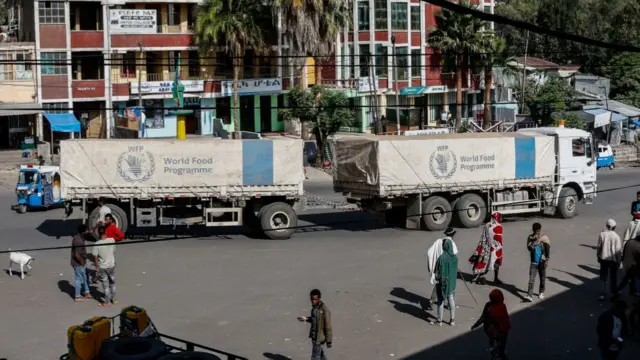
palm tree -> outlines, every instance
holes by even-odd
[[[457,130],[461,126],[462,100],[462,91],[463,69],[468,67],[466,63],[466,58],[472,54],[481,53],[486,44],[486,39],[483,29],[487,23],[469,14],[463,14],[444,9],[439,11],[435,15],[436,27],[430,30],[428,42],[431,47],[440,50],[445,56],[449,54],[454,56],[456,67],[456,121],[455,126]],[[459,5],[471,8],[476,8],[464,0]]]
[[[491,90],[493,82],[493,71],[495,67],[504,68],[503,75],[513,75],[517,71],[513,65],[514,58],[510,53],[505,39],[497,36],[492,32],[485,32],[485,47],[480,55],[480,62],[483,68],[485,88],[484,110],[483,129],[488,129],[491,125],[491,111],[490,107],[491,99]]]
[[[202,54],[215,54],[216,47],[223,48],[226,53],[233,58],[233,81],[234,103],[233,107],[235,138],[240,139],[240,128],[239,123],[240,113],[238,87],[239,73],[243,65],[243,60],[246,50],[250,48],[258,54],[268,51],[265,40],[266,29],[263,19],[267,10],[261,1],[249,0],[206,0],[206,2],[198,6],[196,13],[195,36],[195,42]]]
[[[341,29],[349,25],[350,17],[347,0],[273,0],[272,9],[275,21],[280,18],[281,30],[288,42],[291,56],[297,60],[295,65],[301,65],[307,56],[311,55],[315,58],[316,76],[316,84],[321,85],[322,75],[320,64],[320,59],[330,56],[335,50],[335,39]],[[302,122],[302,137],[307,139],[309,131],[307,122]],[[318,92],[318,104],[321,92]]]

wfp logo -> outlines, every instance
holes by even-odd
[[[447,145],[442,145],[437,147],[436,151],[431,154],[429,163],[429,167],[432,174],[436,179],[448,179],[452,177],[456,171],[457,167],[457,158],[454,152],[449,149]]]
[[[117,163],[117,170],[122,179],[130,183],[139,183],[144,182],[151,178],[155,171],[155,162],[153,156],[150,152],[145,150],[143,146],[135,145],[137,146],[130,146],[127,152],[123,152],[119,157]]]

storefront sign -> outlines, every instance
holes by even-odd
[[[140,9],[110,9],[110,29],[112,34],[157,34],[157,17],[156,10]]]
[[[447,86],[426,86],[424,91],[423,94],[442,93],[447,92],[448,90]]]
[[[173,81],[158,81],[154,82],[143,82],[141,86],[141,94],[163,94],[172,93]],[[204,80],[184,80],[180,82],[184,87],[186,92],[204,92]],[[138,83],[131,82],[131,94],[138,94]]]
[[[378,77],[375,77],[375,82],[376,80],[375,87],[372,82],[370,77],[362,77],[358,78],[358,92],[372,92],[375,90],[380,90],[380,88],[376,85],[380,82],[378,81]]]
[[[264,79],[260,79],[240,80],[238,83],[238,93],[240,96],[255,95],[280,93],[282,90],[282,80],[279,78],[266,78]],[[233,81],[221,81],[221,92],[223,96],[233,96],[234,93],[233,88]]]
[[[79,91],[83,92],[86,91],[95,91],[97,90],[96,87],[77,87],[76,90]]]

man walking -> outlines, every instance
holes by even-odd
[[[607,283],[608,277],[610,280],[610,287],[611,295],[615,296],[617,292],[617,275],[622,259],[622,252],[623,248],[621,239],[615,231],[616,223],[612,218],[606,221],[606,229],[599,234],[597,245],[597,259],[600,266],[600,279],[602,282],[602,290],[600,300],[605,300]]]
[[[75,288],[75,295],[74,299],[77,303],[91,298],[86,268],[87,250],[86,252],[85,242],[88,231],[87,227],[82,224],[78,226],[77,231],[72,240],[71,255],[71,265],[74,270]]]
[[[98,234],[100,238],[95,244],[92,252],[94,256],[94,260],[97,266],[97,273],[98,281],[102,284],[104,297],[103,302],[98,305],[107,308],[114,304],[118,303],[115,299],[116,294],[115,273],[115,240],[106,236],[105,228],[102,226],[98,228]]]
[[[332,335],[331,314],[328,308],[321,299],[321,293],[319,289],[315,289],[310,292],[310,298],[312,305],[310,317],[298,317],[298,321],[311,323],[309,337],[312,341],[312,351],[311,360],[325,360],[327,359],[324,352],[324,345],[328,348],[332,348]]]
[[[597,326],[598,342],[598,346],[600,350],[602,360],[617,360],[623,347],[624,338],[628,335],[628,330],[627,320],[625,315],[626,309],[626,303],[621,300],[616,300],[613,305],[612,309],[605,312],[599,317]]]
[[[532,227],[532,233],[527,240],[527,247],[530,253],[530,259],[531,263],[529,273],[528,293],[525,297],[525,301],[532,302],[533,300],[533,291],[536,275],[539,275],[539,292],[538,296],[541,300],[545,298],[544,294],[546,277],[546,271],[550,254],[550,241],[548,237],[542,234],[542,227],[540,223],[534,223]]]

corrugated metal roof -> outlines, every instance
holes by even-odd
[[[601,108],[595,108],[591,109],[588,109],[583,111],[585,112],[592,115],[598,115],[610,112],[606,110]]]

